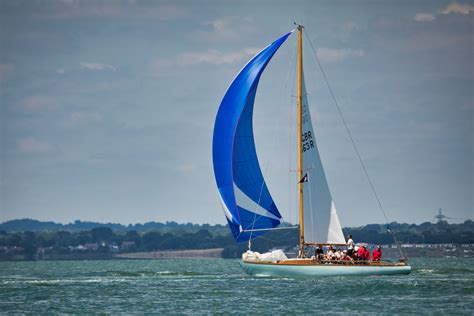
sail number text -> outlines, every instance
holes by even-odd
[[[308,131],[302,134],[302,152],[304,152],[314,148],[314,143],[311,131]]]

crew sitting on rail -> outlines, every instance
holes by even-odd
[[[372,261],[380,261],[382,256],[381,247],[379,246],[377,246],[377,248],[373,250],[372,257]]]
[[[357,253],[357,260],[364,260],[365,256],[364,257],[364,252],[365,250],[363,245],[362,245],[360,246],[359,246],[356,255]]]
[[[315,257],[317,260],[321,260],[324,259],[324,252],[321,246],[320,245],[316,248],[315,253]]]
[[[358,255],[357,255],[359,247],[360,246],[356,245],[354,247],[353,253],[352,251],[351,258],[354,260],[358,260]]]
[[[343,256],[342,260],[345,261],[354,261],[352,257],[348,255],[348,251],[344,250],[342,254]]]
[[[333,249],[332,246],[329,246],[328,250],[326,254],[326,258],[324,259],[329,260],[335,260],[335,254]]]
[[[370,253],[366,246],[364,244],[364,260],[366,261],[370,261]]]

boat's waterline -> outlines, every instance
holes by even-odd
[[[409,274],[411,271],[411,266],[407,265],[381,266],[359,265],[353,265],[349,266],[345,265],[334,265],[330,264],[322,265],[294,265],[255,263],[240,261],[239,262],[244,271],[251,275],[285,277],[323,276],[352,276],[375,275],[386,275]]]

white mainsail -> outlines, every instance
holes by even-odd
[[[345,240],[335,207],[326,178],[317,146],[312,124],[311,115],[309,110],[307,94],[303,75],[302,98],[302,141],[303,171],[304,181],[303,186],[304,224],[304,238],[306,243],[345,244]]]

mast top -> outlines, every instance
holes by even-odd
[[[294,24],[295,25],[297,26],[297,30],[299,31],[303,31],[301,30],[305,27],[303,25],[297,24],[295,21]]]

